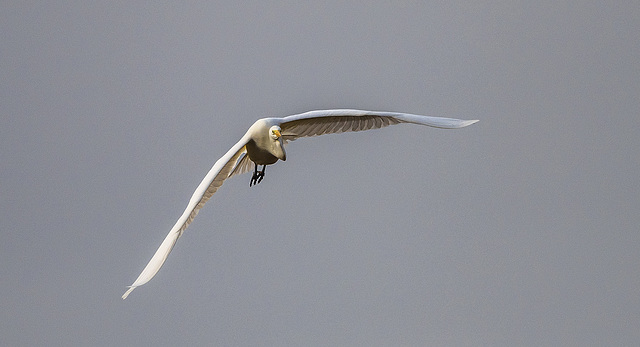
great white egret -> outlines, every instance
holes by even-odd
[[[401,123],[410,123],[448,129],[462,128],[477,122],[477,120],[465,120],[400,113],[342,109],[313,111],[281,118],[265,118],[257,120],[237,143],[222,157],[216,162],[194,192],[184,212],[172,228],[140,275],[123,295],[124,300],[133,290],[151,280],[161,267],[178,239],[200,210],[227,178],[250,171],[253,163],[254,169],[249,186],[262,182],[266,166],[273,164],[280,160],[286,161],[285,144],[298,138],[337,133],[375,129]],[[262,165],[262,169],[258,170],[258,165]]]

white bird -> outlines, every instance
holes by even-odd
[[[286,161],[285,144],[298,138],[337,133],[375,129],[401,123],[409,123],[425,125],[438,128],[453,129],[465,127],[479,120],[465,120],[400,113],[342,109],[313,111],[281,118],[265,118],[257,120],[237,143],[222,157],[216,162],[194,192],[184,212],[172,228],[140,275],[123,295],[124,300],[133,290],[151,280],[162,266],[178,239],[200,210],[227,178],[250,171],[253,162],[254,170],[250,186],[261,182],[264,177],[266,165],[274,164],[279,160]],[[262,165],[262,170],[258,171],[258,165]]]

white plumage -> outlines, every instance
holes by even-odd
[[[477,120],[463,120],[401,113],[338,109],[313,111],[281,118],[263,118],[255,122],[238,142],[222,157],[216,162],[194,192],[185,210],[140,275],[121,297],[125,299],[136,288],[148,282],[161,268],[176,242],[201,209],[227,178],[250,171],[253,163],[254,169],[251,184],[258,184],[264,176],[264,167],[280,160],[286,160],[284,144],[302,137],[375,129],[401,123],[411,123],[446,129],[462,128],[477,122]],[[258,172],[258,165],[263,165],[263,170]]]

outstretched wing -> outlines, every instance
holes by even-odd
[[[402,113],[370,111],[346,109],[338,109],[334,110],[324,110],[312,111],[286,117],[280,119],[280,126],[282,130],[282,136],[285,141],[292,141],[298,138],[345,132],[353,132],[380,128],[401,123],[409,123],[425,125],[438,128],[451,129],[462,128],[477,122],[477,120],[463,120],[448,118],[426,116]]]
[[[162,266],[177,240],[196,216],[203,206],[219,188],[226,178],[230,177],[232,173],[239,173],[235,168],[242,162],[241,156],[246,153],[246,144],[248,140],[248,135],[246,135],[237,143],[222,157],[216,162],[194,192],[184,212],[170,231],[154,255],[139,276],[123,295],[121,299],[126,299],[129,294],[137,287],[143,285],[153,278]]]

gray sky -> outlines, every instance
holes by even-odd
[[[598,2],[362,2],[182,4],[55,2],[3,2],[1,6],[0,126],[0,345],[486,345],[636,345],[640,343],[640,159],[640,63],[640,7],[637,1]],[[249,188],[249,174],[229,180],[198,215],[155,278],[123,301],[119,297],[143,268],[186,205],[190,195],[212,165],[261,116],[282,116],[323,108],[360,108],[482,120],[469,128],[452,131],[405,125],[368,132],[298,140],[287,147],[288,161],[269,167],[261,185]]]

